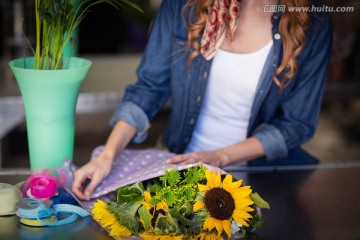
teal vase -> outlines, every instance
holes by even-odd
[[[22,95],[25,109],[30,159],[30,169],[42,168],[61,167],[64,159],[66,158],[73,159],[76,105],[80,88],[85,77],[91,65],[90,61],[85,59],[72,57],[67,59],[64,65],[67,69],[55,70],[37,70],[33,69],[34,63],[34,57],[29,58],[23,58],[14,60],[9,63],[17,81]]]

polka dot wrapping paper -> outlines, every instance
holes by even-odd
[[[89,201],[83,201],[78,199],[74,196],[82,207],[91,213],[91,209],[93,208],[93,204],[98,198],[105,202],[115,199],[115,190],[121,187],[161,176],[164,174],[166,169],[170,169],[183,170],[197,165],[199,164],[178,165],[168,164],[164,161],[176,154],[156,149],[136,150],[127,149],[120,152],[116,157],[113,163],[112,169],[108,177],[101,182],[95,190]],[[63,168],[67,174],[67,180],[66,189],[70,192],[71,187],[73,180],[73,174],[77,167],[72,164],[71,160],[64,160]],[[101,153],[103,146],[96,147],[92,153],[91,160]],[[216,172],[220,169],[209,165],[203,164],[206,168],[215,170]],[[224,174],[225,173],[222,169],[220,173]]]

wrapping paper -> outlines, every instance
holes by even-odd
[[[136,150],[131,150],[127,149],[119,153],[116,157],[113,163],[112,169],[108,177],[101,182],[92,195],[90,201],[83,201],[75,197],[80,205],[90,213],[94,203],[97,199],[101,199],[102,201],[107,202],[114,199],[116,195],[115,190],[120,187],[161,176],[165,173],[165,169],[170,169],[174,168],[180,171],[200,164],[175,165],[165,163],[165,160],[175,155],[174,154],[156,149]],[[76,166],[72,164],[71,160],[64,160],[63,168],[67,174],[67,178],[66,189],[70,192],[71,187],[73,180],[73,174],[77,168]],[[90,159],[93,159],[103,151],[103,146],[95,148]],[[203,164],[206,168],[215,170],[216,171],[220,170],[222,174],[226,173],[223,170],[209,165]]]

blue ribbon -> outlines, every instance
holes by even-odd
[[[78,216],[84,217],[89,216],[89,213],[84,209],[80,207],[68,204],[56,204],[51,207],[47,207],[40,199],[25,198],[17,204],[18,209],[16,213],[19,217],[32,220],[36,219],[40,222],[45,226],[58,226],[68,224],[73,222],[77,220]],[[53,215],[57,215],[57,213],[70,213],[71,215],[64,219],[59,220],[52,222],[47,222],[42,220],[42,219],[51,217]]]

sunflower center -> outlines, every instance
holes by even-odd
[[[212,217],[219,220],[224,220],[228,219],[232,216],[233,212],[235,209],[235,203],[233,198],[231,194],[225,190],[220,188],[213,188],[206,192],[206,193],[204,197],[204,204],[206,208],[209,212],[211,216]]]

